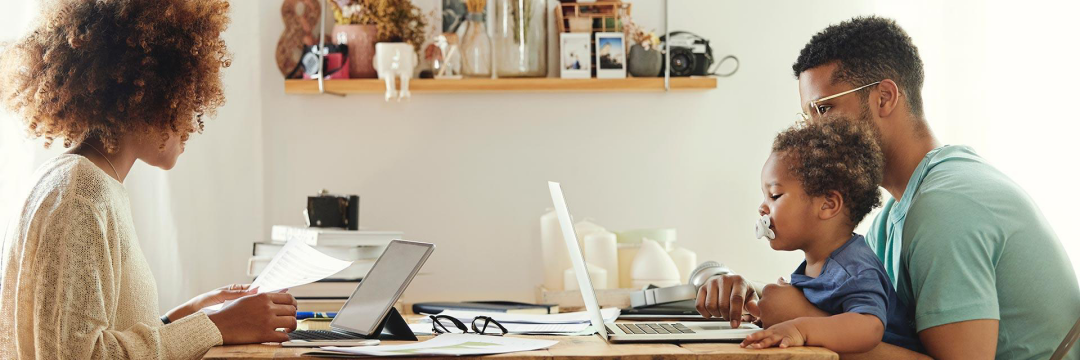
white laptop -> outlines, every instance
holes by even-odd
[[[552,199],[573,266],[585,306],[590,315],[593,328],[606,340],[612,342],[669,342],[712,341],[740,342],[747,336],[762,329],[752,324],[742,324],[738,329],[732,329],[729,322],[671,322],[649,323],[640,322],[628,323],[605,323],[601,314],[597,299],[585,266],[585,261],[577,241],[570,214],[559,183],[549,181],[549,187]]]

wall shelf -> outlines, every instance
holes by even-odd
[[[431,79],[414,79],[410,81],[410,91],[414,93],[465,93],[488,92],[661,92],[665,89],[663,77],[650,78],[600,79],[524,78],[439,80]],[[377,79],[350,79],[346,80],[324,80],[326,92],[341,94],[380,94],[385,92],[384,81]],[[698,91],[715,89],[717,85],[717,77],[670,77],[670,86],[672,90],[693,90]],[[317,80],[285,80],[285,94],[319,94],[319,89]]]

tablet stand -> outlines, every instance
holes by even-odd
[[[366,337],[370,339],[389,340],[419,341],[412,331],[407,322],[395,308],[391,307],[389,311],[382,321],[371,334]]]

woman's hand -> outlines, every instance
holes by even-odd
[[[255,294],[257,293],[257,288],[251,288],[250,284],[232,284],[200,295],[177,307],[170,311],[166,314],[171,321],[175,321],[187,316],[206,307],[223,303],[230,300],[238,299],[244,296]]]
[[[220,310],[208,312],[208,316],[217,326],[225,345],[270,342],[282,342],[290,340],[287,333],[275,330],[279,328],[285,328],[290,332],[296,329],[296,302],[291,294],[274,292],[247,296],[230,303]]]
[[[740,347],[761,349],[776,346],[783,348],[805,345],[805,337],[796,324],[797,319],[777,324],[765,330],[751,334],[740,344]]]

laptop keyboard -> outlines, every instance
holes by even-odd
[[[691,334],[695,332],[681,323],[627,323],[625,324],[616,324],[624,333],[631,334]]]
[[[342,332],[322,330],[299,330],[288,333],[290,340],[348,340],[363,339],[363,337],[353,334]]]

